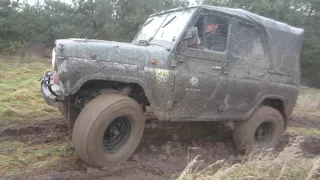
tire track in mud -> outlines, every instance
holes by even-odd
[[[320,120],[313,120],[305,116],[304,117],[296,116],[291,116],[290,118],[289,116],[288,126],[297,127],[313,128],[320,129]]]
[[[61,123],[63,119],[51,119],[47,120],[44,120],[43,122],[30,125],[27,126],[13,125],[12,124],[6,127],[0,127],[0,142],[12,140],[21,141],[30,144],[30,145],[37,144],[47,143],[58,140],[58,139],[62,139],[68,135],[68,128],[65,124]]]
[[[171,179],[174,175],[178,175],[186,166],[188,162],[198,155],[201,155],[200,159],[204,161],[201,167],[206,167],[216,161],[223,159],[227,159],[232,163],[236,163],[241,160],[236,158],[239,155],[232,141],[232,129],[220,123],[208,122],[164,122],[150,121],[146,126],[143,138],[138,148],[128,161],[120,165],[113,167],[109,167],[103,170],[94,169],[89,167],[80,160],[76,158],[58,163],[55,168],[35,170],[32,174],[25,174],[15,177],[17,179],[35,179],[40,180],[63,179],[111,179],[115,180],[138,179],[153,179],[158,180],[167,179]],[[56,123],[56,120],[48,120],[46,122],[29,126],[13,126],[0,129],[0,141],[15,140],[23,141],[32,144],[52,142],[60,138],[68,139],[68,129],[66,125]],[[301,149],[308,155],[320,154],[320,137],[304,137],[304,141],[300,145]],[[319,122],[313,121],[306,123],[308,120],[298,117],[294,117],[293,121],[289,123],[290,126],[309,127],[319,127]],[[286,132],[283,136],[276,150],[281,151],[297,136]],[[45,135],[52,133],[56,134],[55,138],[48,137]],[[298,122],[303,120],[304,122]]]
[[[115,179],[170,179],[172,175],[181,172],[186,166],[188,161],[201,154],[205,161],[203,166],[208,165],[215,161],[229,157],[235,150],[234,146],[231,140],[231,131],[227,128],[218,123],[200,122],[189,123],[159,122],[152,121],[146,125],[143,139],[135,152],[126,163],[120,165],[115,167],[109,167],[103,171],[87,167],[82,161],[78,160],[78,164],[74,163],[68,171],[62,163],[60,168],[53,168],[47,171],[41,169],[37,170],[31,174],[24,174],[17,177],[17,179],[23,178],[24,179]],[[46,133],[54,133],[62,138],[67,136],[68,132],[67,127],[61,124],[56,124],[54,120],[50,120],[43,125],[17,126],[2,128],[0,132],[0,141],[15,140],[23,141],[31,144],[36,139],[40,139],[36,142],[45,143],[56,140],[46,138]]]

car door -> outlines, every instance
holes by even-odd
[[[183,38],[178,45],[179,49],[176,56],[177,63],[175,71],[175,80],[173,102],[170,114],[171,119],[176,120],[211,120],[218,119],[222,116],[220,110],[223,103],[226,92],[227,84],[227,77],[225,71],[227,70],[226,51],[226,46],[228,39],[228,31],[229,27],[227,18],[218,17],[210,14],[204,14],[198,18],[195,24],[190,26],[196,26],[199,31],[201,41],[204,41],[205,32],[204,30],[208,21],[212,18],[220,18],[219,23],[224,26],[225,33],[224,44],[220,48],[212,49],[208,49],[204,44],[204,43],[194,48],[189,47],[185,44]],[[202,24],[198,22],[202,20]]]
[[[240,20],[236,20],[231,22],[233,24],[231,29],[228,52],[229,65],[227,94],[225,98],[225,104],[222,116],[223,119],[242,119],[251,109],[264,94],[263,92],[268,92],[267,80],[268,76],[269,63],[268,56],[265,44],[265,40],[263,31],[252,23]]]

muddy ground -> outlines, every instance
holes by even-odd
[[[146,125],[143,139],[135,153],[126,163],[113,167],[109,167],[105,170],[98,170],[89,167],[77,157],[67,158],[55,166],[48,168],[40,168],[28,174],[21,174],[15,177],[5,177],[5,179],[25,179],[46,180],[59,179],[63,180],[70,179],[111,179],[113,180],[150,179],[158,180],[175,178],[185,167],[189,160],[193,159],[196,155],[201,155],[200,159],[204,160],[203,166],[209,165],[218,160],[227,159],[234,164],[238,161],[237,157],[242,153],[236,150],[232,140],[232,126],[218,123],[207,122],[195,123],[160,122],[153,120]],[[52,119],[38,124],[27,126],[18,126],[0,127],[0,142],[11,140],[16,140],[25,142],[30,145],[48,143],[60,140],[69,141],[68,130],[66,126],[59,121]],[[309,157],[320,154],[320,137],[312,136],[306,136],[300,144],[301,150]],[[320,121],[314,121],[304,117],[290,117],[289,126],[320,128]],[[283,136],[280,143],[276,151],[280,151],[286,146],[295,138],[296,134],[286,132]],[[47,136],[47,134],[55,134],[52,136]]]

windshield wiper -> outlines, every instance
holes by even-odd
[[[166,23],[161,27],[163,28],[172,22],[177,16],[174,16],[174,17],[170,19],[167,23]]]
[[[153,39],[156,35],[166,20],[168,18],[169,14],[167,14],[167,15],[157,30],[153,36],[148,39],[148,41],[149,43],[152,39],[153,41]]]
[[[153,17],[152,19],[145,23],[143,26],[144,27],[150,23],[155,19]]]
[[[137,44],[137,45],[150,46],[149,42],[146,40],[139,40]]]

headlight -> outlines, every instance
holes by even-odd
[[[53,48],[52,53],[52,68],[55,69],[56,59],[55,48]]]

